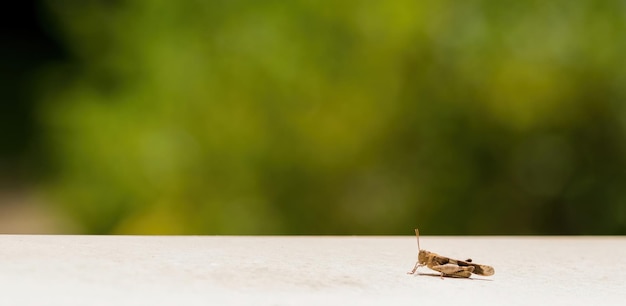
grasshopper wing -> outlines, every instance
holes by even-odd
[[[494,268],[490,266],[486,265],[477,264],[470,262],[458,260],[457,259],[456,264],[460,266],[472,266],[474,267],[474,271],[472,273],[485,276],[490,276],[494,274],[495,272]]]

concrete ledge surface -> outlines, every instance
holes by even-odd
[[[0,235],[0,305],[345,305],[569,305],[621,305],[626,297],[626,237],[445,237],[421,236],[421,245],[424,249],[457,259],[472,258],[474,262],[494,266],[496,273],[491,277],[474,276],[470,279],[441,278],[437,276],[405,274],[414,266],[417,255],[415,237],[407,236],[67,236]],[[427,275],[435,272],[420,267],[419,272]]]

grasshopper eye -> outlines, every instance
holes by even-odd
[[[472,262],[472,260],[473,259],[469,258],[464,261],[468,262]]]

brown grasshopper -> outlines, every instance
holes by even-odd
[[[433,270],[441,273],[440,277],[443,279],[444,276],[448,277],[463,278],[469,278],[472,273],[485,276],[492,276],[495,272],[494,268],[486,265],[474,264],[470,258],[464,261],[452,259],[438,254],[421,249],[419,243],[419,233],[418,229],[415,229],[419,253],[418,254],[418,259],[412,271],[407,272],[407,274],[415,274],[417,269],[422,266],[426,266]]]

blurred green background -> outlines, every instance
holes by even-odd
[[[10,106],[2,117],[3,140],[0,209],[3,230],[99,234],[407,234],[418,226],[424,234],[626,234],[626,6],[623,1],[484,1],[318,1],[308,0],[278,1],[53,0],[33,2],[34,15],[47,48],[27,44],[5,39],[2,59],[4,84],[2,96]]]

